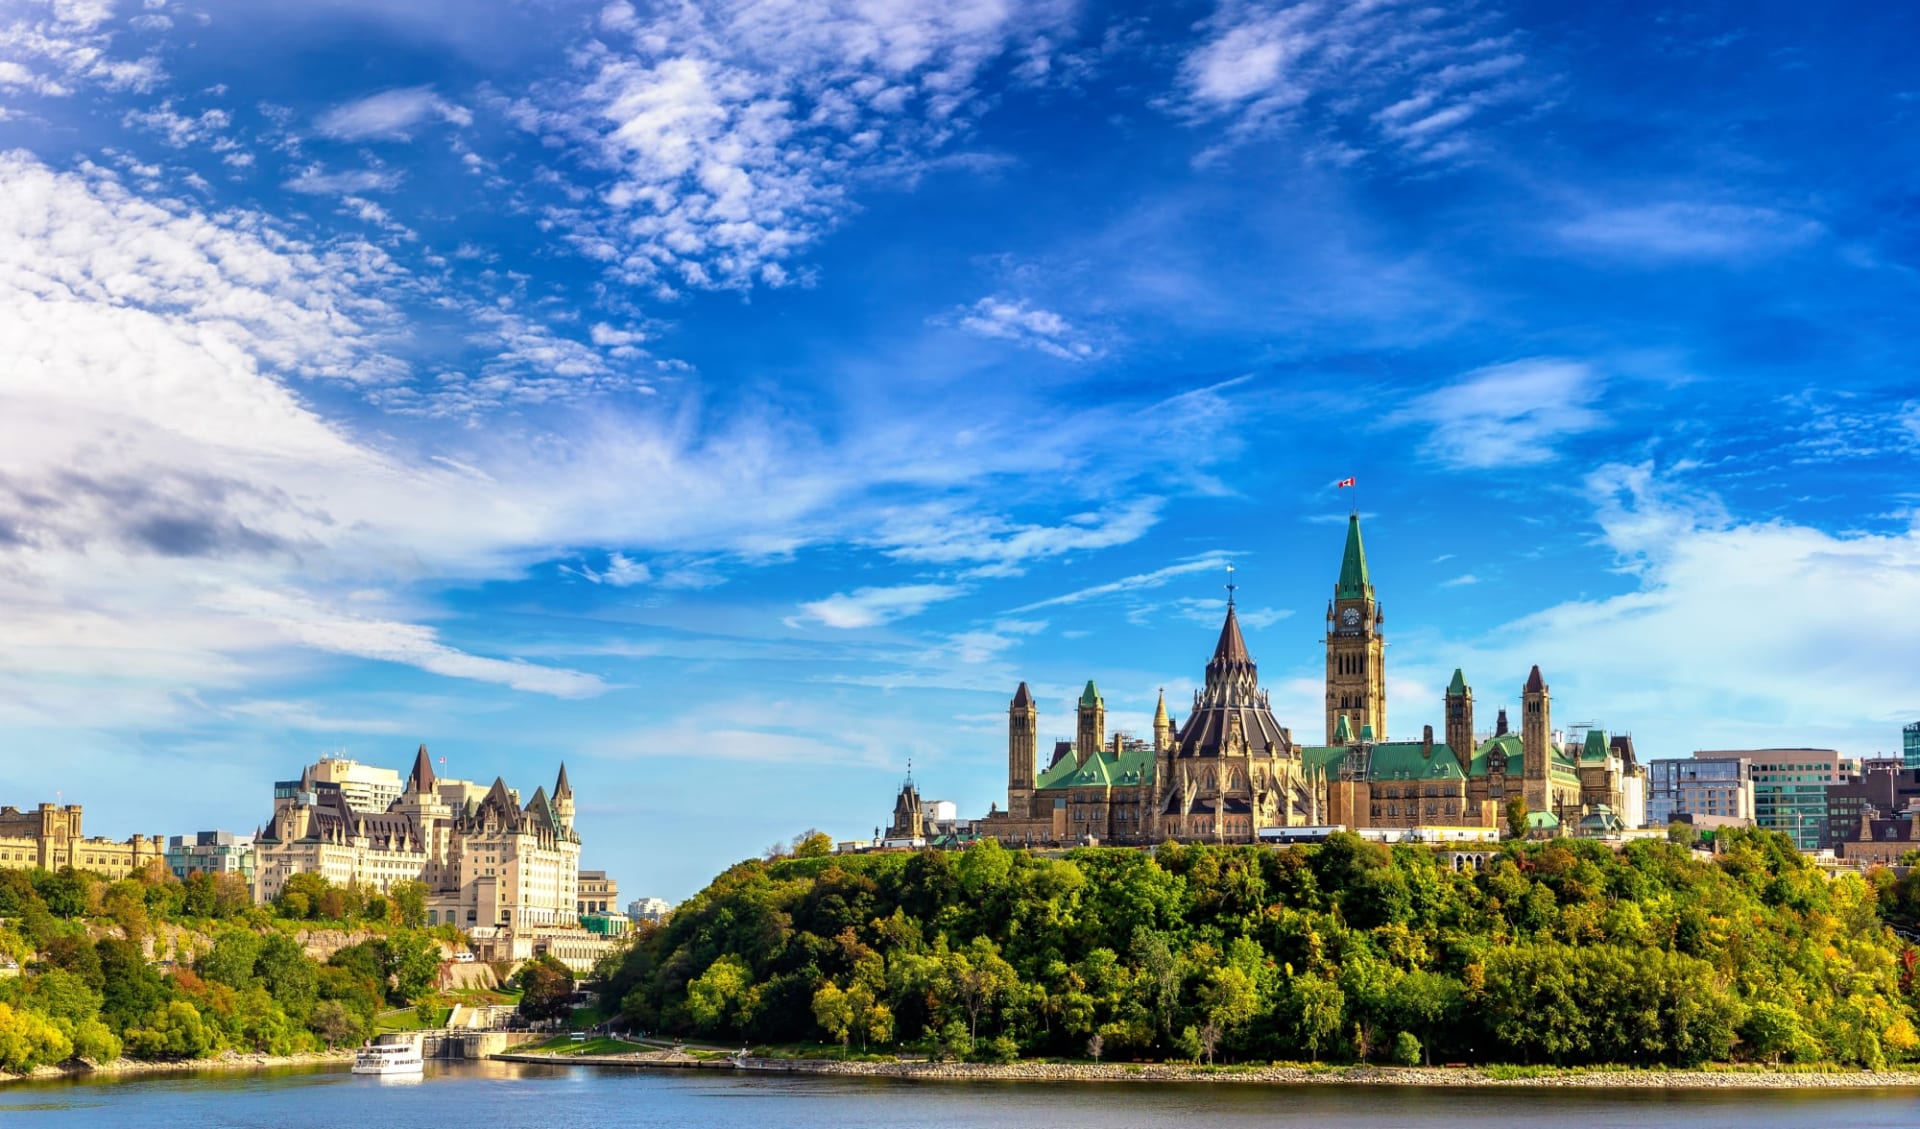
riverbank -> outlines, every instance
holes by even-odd
[[[286,1067],[315,1066],[352,1063],[355,1048],[281,1056],[252,1053],[230,1052],[211,1058],[171,1061],[149,1061],[122,1059],[100,1064],[74,1063],[40,1067],[25,1075],[0,1073],[0,1087],[10,1083],[78,1078],[199,1072],[218,1070],[263,1070]]]
[[[815,1059],[697,1059],[684,1054],[649,1052],[621,1055],[569,1055],[520,1052],[494,1055],[497,1060],[554,1065],[583,1065],[645,1069],[725,1069],[751,1073],[808,1074],[952,1082],[995,1081],[1086,1083],[1224,1083],[1278,1085],[1351,1085],[1417,1087],[1572,1087],[1658,1089],[1753,1089],[1920,1088],[1920,1070],[1806,1072],[1752,1068],[1694,1070],[1526,1069],[1467,1067],[1285,1066],[1205,1066],[1170,1064],[1108,1064],[1033,1062],[1006,1064],[844,1061]]]

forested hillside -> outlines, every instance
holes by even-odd
[[[632,1021],[647,1028],[754,1041],[843,1040],[852,1050],[917,1045],[936,1054],[1004,1060],[1019,1056],[1198,1059],[1670,1064],[1733,1060],[1847,1063],[1871,1067],[1916,1057],[1914,950],[1885,928],[1881,914],[1910,913],[1920,897],[1886,871],[1828,879],[1775,834],[1728,833],[1712,860],[1665,841],[1632,842],[1620,853],[1588,840],[1506,845],[1485,869],[1453,872],[1428,847],[1380,847],[1345,834],[1315,848],[1163,847],[1156,852],[1092,848],[1049,859],[983,842],[961,853],[923,852],[747,861],[728,870],[631,950],[608,986]]]
[[[275,906],[256,908],[238,878],[194,875],[184,884],[156,866],[136,877],[110,883],[88,872],[0,871],[0,951],[21,966],[19,975],[0,978],[0,1071],[19,1072],[77,1057],[99,1062],[117,1058],[190,1059],[231,1049],[280,1055],[356,1042],[372,1031],[379,1011],[417,1002],[433,991],[444,936],[414,927],[424,915],[424,887],[400,889],[394,899],[331,886],[319,876],[298,876]],[[294,934],[300,929],[327,926],[375,935],[334,952],[323,964],[308,956]]]

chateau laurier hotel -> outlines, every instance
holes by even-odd
[[[1382,612],[1369,575],[1358,515],[1350,515],[1343,559],[1326,619],[1325,745],[1302,745],[1275,719],[1231,603],[1191,711],[1176,729],[1161,696],[1150,741],[1106,732],[1104,700],[1091,680],[1079,700],[1074,740],[1057,742],[1044,762],[1040,758],[1038,706],[1023,682],[1009,707],[1008,809],[989,814],[981,830],[1008,845],[1075,842],[1254,841],[1263,829],[1331,825],[1384,828],[1502,826],[1510,799],[1523,798],[1537,832],[1602,833],[1639,824],[1645,798],[1645,772],[1636,761],[1631,740],[1590,729],[1578,743],[1563,744],[1552,722],[1550,689],[1536,665],[1522,685],[1520,732],[1510,732],[1504,709],[1489,733],[1476,731],[1473,692],[1457,669],[1444,694],[1442,739],[1427,725],[1418,741],[1389,740]]]

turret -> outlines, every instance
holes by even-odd
[[[1164,753],[1172,748],[1174,737],[1173,725],[1167,710],[1164,695],[1164,687],[1160,691],[1153,723],[1153,736],[1155,752]]]
[[[1088,758],[1098,753],[1105,746],[1105,717],[1104,702],[1094,681],[1089,678],[1078,705],[1075,750],[1077,764],[1085,764]]]
[[[572,831],[575,814],[575,802],[565,766],[563,761],[559,768],[551,805],[557,823],[562,831]]]
[[[1552,755],[1551,736],[1550,694],[1539,667],[1534,665],[1523,690],[1521,736],[1524,762],[1525,796],[1529,809],[1537,811],[1552,811],[1550,781]]]
[[[1473,696],[1461,670],[1456,668],[1446,691],[1444,708],[1445,730],[1445,741],[1463,761],[1471,757],[1474,748],[1473,741],[1474,729]]]
[[[1008,811],[1020,818],[1029,813],[1031,794],[1036,782],[1037,728],[1037,706],[1024,680],[1019,686],[1009,706],[1008,741]]]

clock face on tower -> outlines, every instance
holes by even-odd
[[[1360,611],[1356,608],[1349,607],[1340,614],[1340,622],[1343,628],[1350,631],[1358,628],[1361,618]]]

